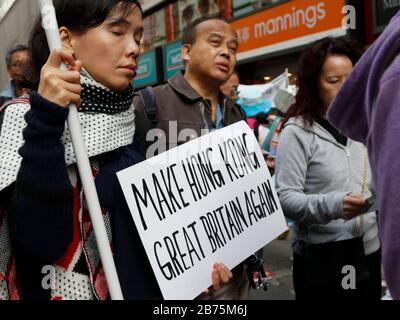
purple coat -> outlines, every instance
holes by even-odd
[[[390,24],[379,38],[362,57],[339,92],[329,110],[328,115],[329,121],[345,135],[367,145],[378,197],[379,225],[383,256],[383,262],[386,279],[393,298],[400,299],[400,204],[398,200],[400,196],[400,54],[400,11],[392,20]]]

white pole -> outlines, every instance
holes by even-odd
[[[288,87],[290,83],[289,78],[289,70],[287,67],[285,70],[287,85],[286,83],[286,87]]]
[[[123,297],[111,250],[108,240],[106,229],[104,224],[103,217],[96,190],[89,161],[86,150],[80,124],[77,108],[73,103],[69,107],[68,125],[78,166],[79,174],[81,179],[96,239],[110,294],[112,300],[123,300]],[[38,0],[42,17],[42,25],[46,32],[47,40],[51,52],[55,49],[62,48],[62,45],[58,29],[58,25],[52,0]],[[67,66],[64,64],[59,68],[66,70]]]

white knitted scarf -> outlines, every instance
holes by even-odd
[[[79,110],[79,116],[88,156],[91,157],[115,150],[121,147],[126,146],[132,143],[135,130],[134,122],[135,118],[133,100],[133,90],[131,86],[121,94],[112,91],[96,82],[84,69],[81,74],[82,94],[82,105],[98,107],[102,110],[95,109],[91,111],[87,108],[84,110]],[[0,134],[0,191],[12,184],[16,179],[21,163],[22,159],[18,152],[19,148],[24,144],[23,133],[23,129],[28,125],[25,121],[24,116],[30,108],[29,103],[19,99],[15,103],[11,103],[1,110],[0,121],[2,120]],[[67,125],[61,140],[65,148],[65,160],[67,166],[76,162],[75,156],[69,131]],[[110,97],[116,97],[115,105]],[[130,100],[130,104],[126,103]]]

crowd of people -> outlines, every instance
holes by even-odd
[[[163,299],[115,173],[153,156],[148,134],[153,128],[168,133],[170,121],[176,121],[178,130],[190,129],[198,136],[248,119],[238,103],[239,74],[235,70],[239,42],[235,29],[219,17],[202,17],[189,24],[183,32],[181,50],[186,72],[178,72],[164,84],[135,93],[132,83],[140,56],[140,42],[143,35],[143,15],[139,2],[132,0],[55,0],[55,7],[63,49],[50,52],[40,16],[33,27],[28,47],[20,45],[10,49],[5,59],[10,78],[7,88],[0,97],[0,300],[26,299],[61,300],[75,299],[104,300],[110,297],[79,175],[66,121],[70,103],[77,105],[104,220],[108,222],[108,237],[125,299]],[[400,243],[397,239],[400,222],[397,212],[398,166],[395,160],[398,147],[396,113],[398,71],[397,44],[400,13],[380,37],[363,56],[349,39],[326,38],[309,45],[303,52],[298,63],[296,98],[289,110],[271,115],[258,115],[254,129],[269,168],[275,179],[276,188],[285,216],[292,222],[293,278],[296,299],[381,299],[381,261],[392,297],[400,300]],[[197,297],[203,300],[248,299],[251,280],[248,276],[249,261],[245,260],[231,271],[222,263],[215,263],[210,271],[211,286]],[[356,273],[356,288],[350,291],[342,283],[344,266],[354,266]],[[45,265],[53,266],[55,271],[54,286],[44,289],[42,269]],[[193,137],[174,143],[167,135],[164,152],[184,143]],[[58,69],[63,61],[69,65],[66,71]]]

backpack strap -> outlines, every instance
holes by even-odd
[[[145,111],[150,122],[152,128],[156,128],[157,109],[157,105],[155,99],[154,91],[153,87],[150,86],[143,89],[138,92],[142,102],[144,106]]]

